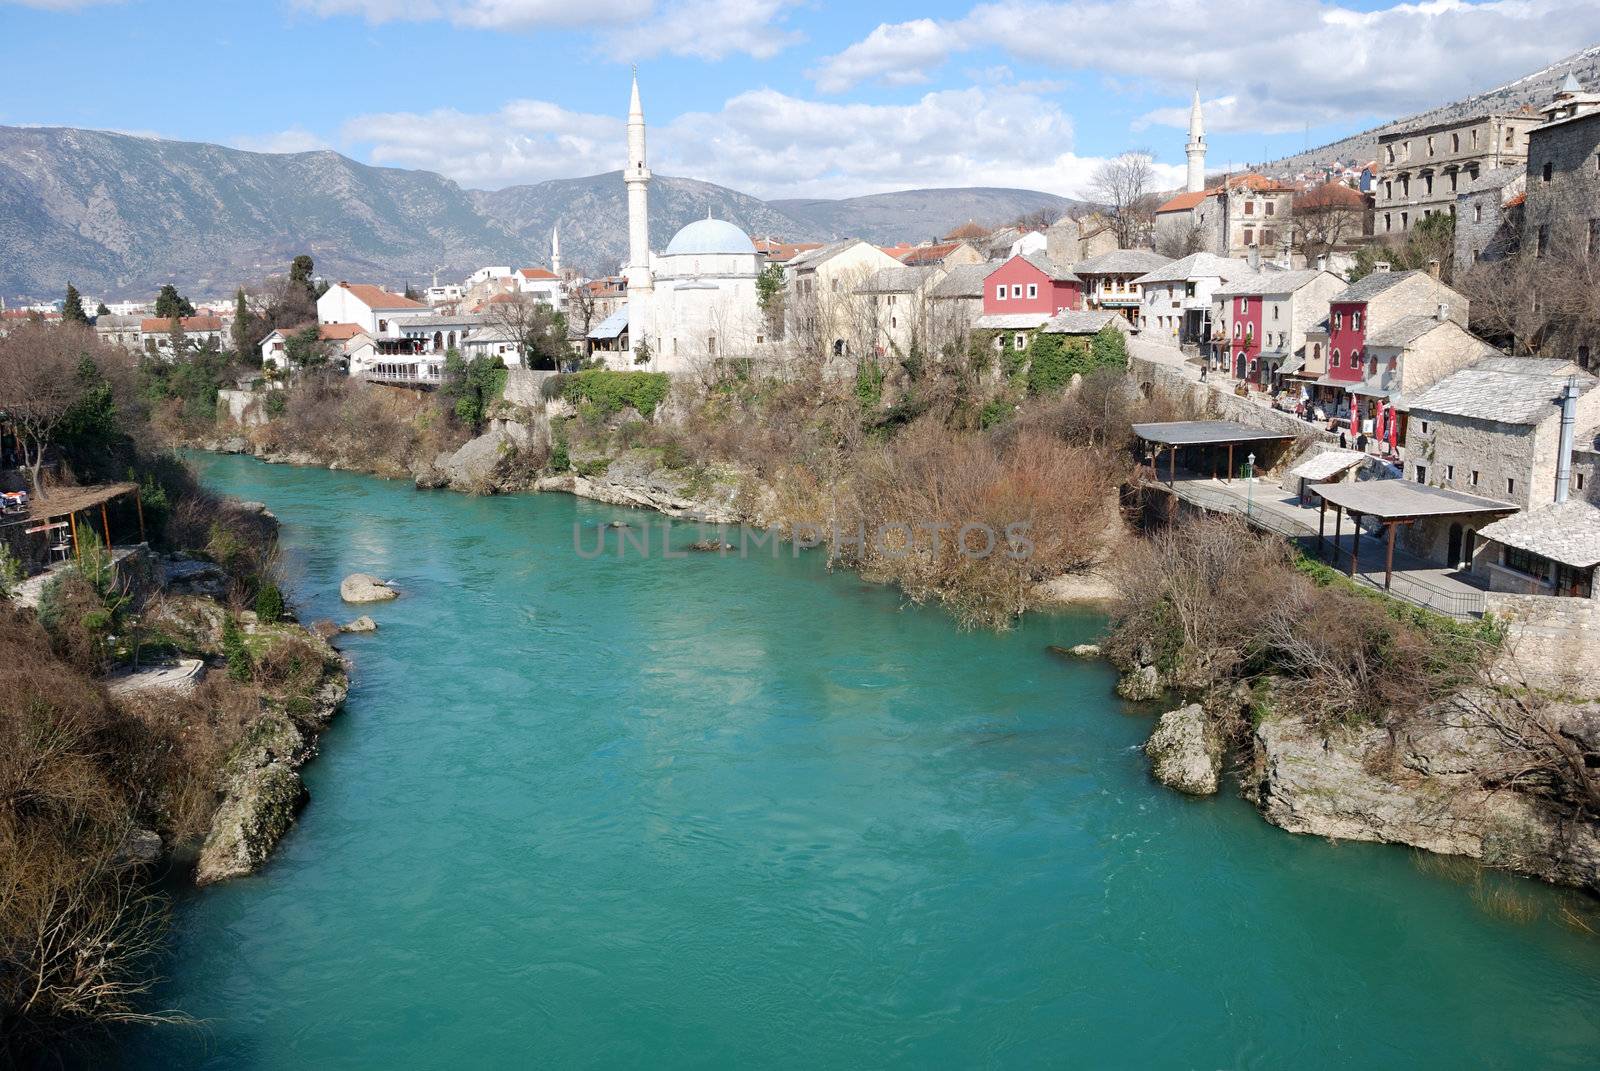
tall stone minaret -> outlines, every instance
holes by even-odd
[[[551,243],[551,271],[559,277],[561,273],[561,259],[559,235],[559,225],[553,227]]]
[[[1200,96],[1197,87],[1194,94],[1189,127],[1189,139],[1186,146],[1187,164],[1187,180],[1186,189],[1190,192],[1199,192],[1204,189],[1206,148],[1204,135]]]
[[[645,125],[636,73],[633,80],[629,115],[627,125],[629,159],[624,177],[628,201],[629,229],[629,257],[625,272],[630,293],[648,294],[654,289],[649,260],[648,188],[650,173],[646,166],[646,144]]]

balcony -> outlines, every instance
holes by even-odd
[[[368,382],[422,386],[436,386],[442,383],[442,362],[422,362],[411,364],[386,362],[354,372],[355,376]]]

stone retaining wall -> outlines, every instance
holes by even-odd
[[[1508,659],[1503,671],[1514,678],[1514,682],[1586,698],[1600,698],[1600,683],[1589,670],[1600,658],[1600,604],[1593,599],[1486,592],[1486,610],[1507,625],[1506,647]]]
[[[1192,399],[1215,413],[1218,418],[1323,442],[1336,443],[1336,436],[1303,421],[1291,414],[1277,411],[1209,385],[1195,382],[1173,367],[1150,359],[1130,356],[1129,372],[1137,381],[1154,385]]]
[[[541,390],[544,382],[558,373],[551,371],[538,371],[520,368],[509,369],[503,397],[507,402],[529,408],[540,408],[544,405]]]

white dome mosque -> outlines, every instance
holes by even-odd
[[[652,371],[685,372],[710,359],[753,357],[763,344],[756,283],[764,265],[751,239],[734,223],[709,217],[692,222],[678,231],[661,253],[649,252],[648,209],[649,172],[645,165],[645,130],[635,77],[628,123],[629,161],[623,177],[628,193],[630,252],[624,272],[628,280],[628,323],[630,352],[623,355],[629,368],[641,343],[647,343],[650,357],[645,367]]]

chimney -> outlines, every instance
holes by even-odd
[[[1427,263],[1427,270],[1430,276],[1436,280],[1440,278],[1441,270],[1441,263],[1439,259],[1435,258],[1430,258]]]
[[[1441,323],[1446,321],[1449,317],[1450,308],[1448,304],[1444,303],[1439,303],[1436,307],[1436,320]]]
[[[1579,394],[1576,377],[1569,376],[1561,395],[1561,420],[1556,475],[1555,504],[1562,504],[1568,500],[1576,419],[1576,405]]]
[[[1390,262],[1380,261],[1374,264],[1373,269],[1373,273],[1386,273],[1391,270],[1391,266]]]
[[[1315,266],[1318,271],[1325,271],[1327,268],[1327,256],[1325,254],[1317,256]]]
[[[1253,245],[1249,247],[1248,258],[1248,262],[1250,267],[1253,272],[1259,272],[1261,263],[1260,254],[1260,249],[1258,245]]]

